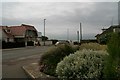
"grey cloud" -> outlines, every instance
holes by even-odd
[[[94,30],[98,29],[100,30],[102,28],[107,26],[108,28],[111,24],[111,20],[113,16],[115,20],[114,19],[114,24],[117,24],[117,7],[116,9],[117,3],[96,3],[96,7],[95,5],[94,10],[91,14],[91,15],[88,16],[84,15],[81,16],[80,12],[81,13],[81,11],[79,9],[79,8],[75,10],[74,14],[71,13],[63,15],[56,15],[50,16],[49,20],[52,16],[52,19],[49,25],[53,26],[56,25],[57,25],[56,28],[59,27],[66,27],[64,26],[69,27],[67,26],[72,27],[76,27],[74,26],[78,27],[79,25],[80,20],[83,24],[85,29],[89,31],[86,31],[84,30],[86,33],[89,32],[89,33],[94,31]],[[92,27],[93,31],[91,29]],[[62,24],[63,23],[65,24]]]
[[[66,3],[49,3],[45,4],[43,3],[42,2],[43,7],[42,7],[38,5],[42,3],[35,3],[34,2],[32,7],[32,3],[22,3],[16,4],[18,3],[5,3],[3,9],[3,13],[6,13],[4,14],[2,19],[3,21],[3,25],[19,25],[23,23],[31,24],[35,26],[38,30],[39,31],[43,32],[43,19],[46,18],[46,35],[47,35],[51,38],[53,38],[66,39],[67,33],[67,29],[71,30],[70,31],[71,39],[77,39],[76,36],[76,31],[79,30],[79,23],[82,22],[84,38],[94,38],[95,34],[97,34],[100,29],[104,27],[109,27],[111,22],[112,16],[114,19],[114,24],[118,24],[117,21],[118,14],[117,7],[117,3],[115,2],[106,2],[88,3],[78,3],[80,2],[73,3],[70,2]],[[21,4],[21,8],[28,13],[20,12],[24,14],[20,14],[23,15],[23,17],[19,17],[17,14],[18,13],[14,9],[15,6],[16,8],[19,4],[19,7]],[[11,15],[16,17],[10,18],[8,17],[11,16]],[[11,12],[11,14],[7,14],[7,12]],[[19,11],[18,9],[17,11]],[[21,11],[23,11],[22,9]],[[14,6],[11,6],[12,5]],[[12,7],[9,7],[10,6]],[[10,10],[11,9],[13,10]],[[16,13],[13,13],[14,12]],[[12,15],[13,14],[15,15]]]

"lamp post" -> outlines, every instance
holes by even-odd
[[[45,45],[45,20],[47,19],[44,19],[44,47]]]

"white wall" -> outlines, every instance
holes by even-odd
[[[9,38],[9,43],[10,42],[14,42],[14,39],[12,38],[10,38],[4,33],[5,32],[1,30],[2,35],[1,33],[0,37],[1,35],[0,39],[6,41],[7,43],[7,38]]]
[[[45,45],[48,45],[46,46],[51,45],[52,45],[52,41],[45,41]],[[44,42],[42,41],[40,43],[42,47],[44,44]]]
[[[3,30],[2,32],[2,40],[7,41],[7,36],[4,32]]]

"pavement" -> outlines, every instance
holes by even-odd
[[[23,66],[22,68],[25,72],[30,78],[34,79],[47,80],[58,80],[58,79],[52,76],[45,74],[44,73],[39,71],[39,67],[38,63],[31,63],[31,64]]]

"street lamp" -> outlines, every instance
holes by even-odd
[[[45,20],[47,19],[44,19],[44,47],[45,45]]]

